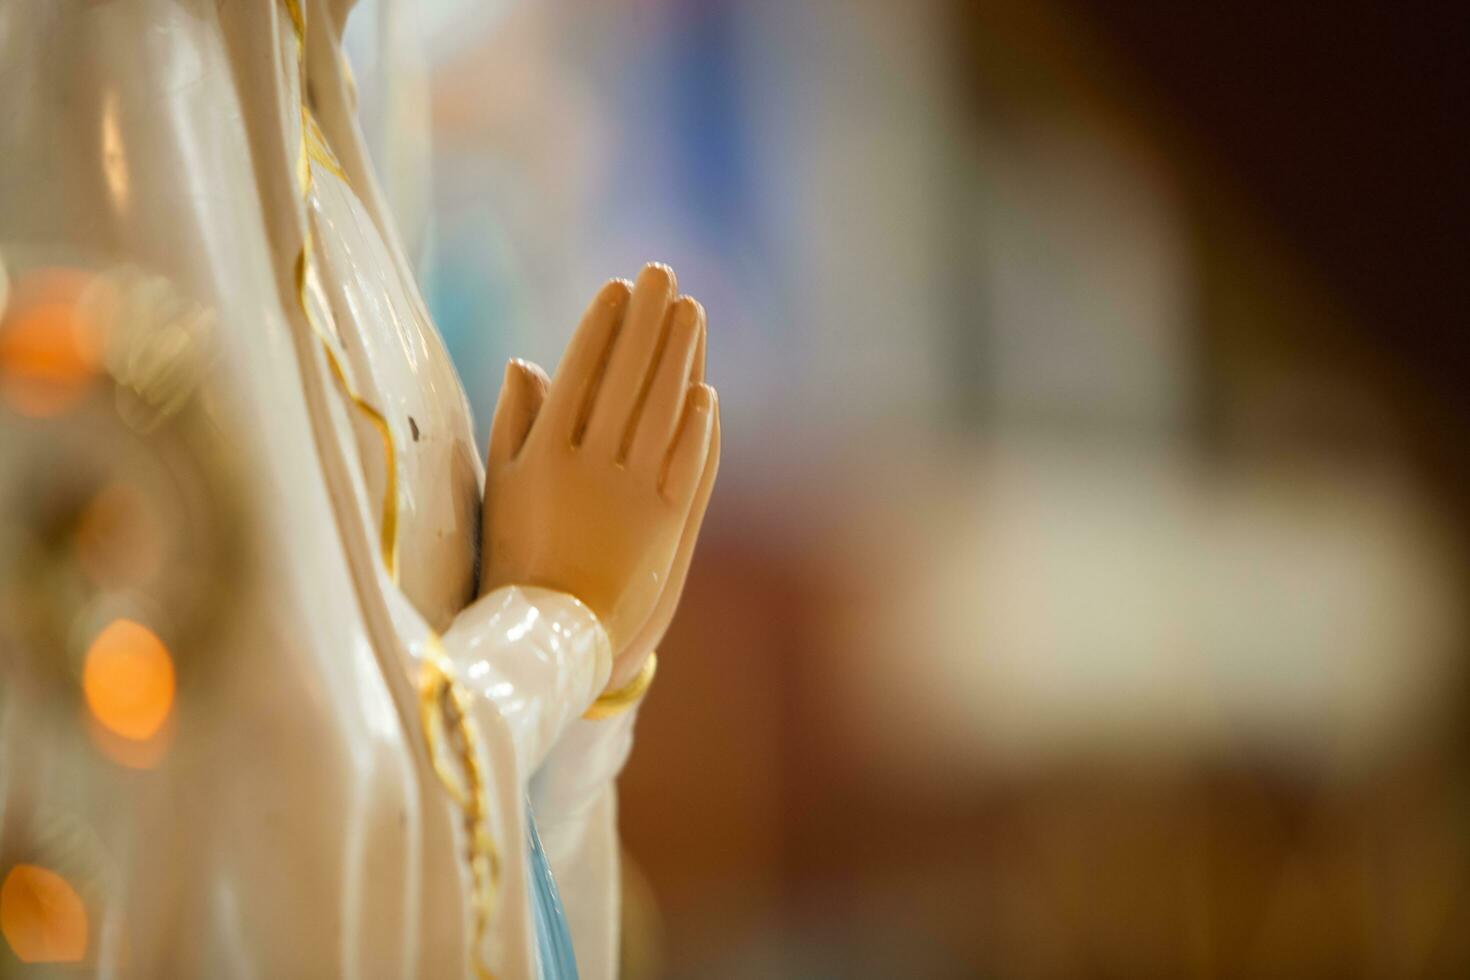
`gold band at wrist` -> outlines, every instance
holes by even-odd
[[[649,654],[643,666],[633,680],[618,690],[606,692],[597,698],[582,717],[589,720],[599,720],[615,716],[627,710],[639,702],[651,685],[657,669],[657,653]]]

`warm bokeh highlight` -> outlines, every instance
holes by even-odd
[[[17,864],[8,873],[0,890],[0,931],[16,957],[24,963],[55,963],[80,961],[86,954],[88,942],[88,917],[84,903],[73,887],[57,872],[31,864]]]
[[[0,400],[22,415],[39,418],[51,417],[66,411],[84,395],[99,372],[99,346],[93,322],[79,312],[79,305],[90,276],[77,270],[53,269],[33,273],[15,283],[10,307],[0,321]]]
[[[110,732],[135,741],[145,741],[159,732],[172,708],[175,690],[174,666],[166,646],[150,629],[132,620],[118,619],[105,628],[93,642],[87,653],[83,673],[83,687],[87,704],[94,718]]]

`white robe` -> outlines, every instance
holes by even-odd
[[[173,742],[156,771],[124,775],[95,754],[31,777],[24,799],[33,823],[61,811],[96,835],[104,867],[88,900],[94,939],[87,958],[109,976],[369,977],[534,976],[536,955],[527,886],[525,799],[532,792],[544,844],[561,889],[583,978],[616,974],[619,892],[614,780],[630,748],[633,712],[601,722],[580,720],[610,674],[608,638],[592,612],[569,595],[511,587],[472,602],[482,468],[461,386],[428,318],[362,150],[335,28],[322,1],[303,0],[306,50],[284,0],[9,0],[0,6],[0,248],[21,244],[74,250],[78,262],[128,263],[162,275],[216,316],[217,361],[207,391],[231,455],[246,473],[253,571],[242,573],[232,628],[207,651],[182,651]],[[0,739],[0,772],[21,773],[37,756],[36,731],[72,735],[37,721],[42,706],[10,703]],[[438,650],[464,699],[471,750],[444,724],[445,696],[425,719],[420,694]],[[497,852],[500,867],[483,936],[476,927],[475,848]],[[484,774],[485,812],[477,826],[445,783],[466,784],[471,767]],[[302,74],[323,133],[303,183]],[[388,496],[385,443],[367,410],[380,412],[392,438],[397,486]],[[27,826],[5,794],[20,778],[0,781],[6,827]],[[396,504],[392,547],[382,548],[383,500]],[[207,657],[211,666],[189,682],[187,657]],[[304,289],[296,275],[307,244]]]

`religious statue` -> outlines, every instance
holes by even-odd
[[[552,376],[521,360],[508,365],[485,457],[475,446],[466,398],[417,288],[362,145],[341,38],[351,0],[23,0],[0,5],[0,593],[0,955],[22,963],[71,960],[107,976],[610,977],[617,973],[619,885],[615,782],[680,593],[717,469],[720,435],[717,401],[705,378],[705,312],[660,264],[598,292]]]

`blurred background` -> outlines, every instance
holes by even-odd
[[[639,0],[378,4],[365,0],[350,29],[370,140],[422,264],[429,300],[485,428],[508,355],[552,364],[599,281],[665,259],[706,306],[727,438],[719,490],[621,791],[629,871],[626,977],[1470,976],[1470,812],[1466,776],[1466,370],[1465,16],[1397,5],[923,0]],[[386,140],[432,105],[426,141]]]
[[[1470,17],[1418,4],[1109,0],[361,0],[347,30],[367,138],[485,437],[506,359],[523,355],[551,368],[598,284],[662,259],[710,312],[710,370],[725,420],[722,471],[692,574],[620,788],[626,876],[625,978],[1470,977],[1470,628],[1463,599],[1470,570],[1470,342],[1466,338],[1470,146],[1464,132]]]
[[[1386,4],[1083,2],[1016,0],[627,0],[377,5],[365,0],[350,29],[370,138],[484,430],[508,355],[552,364],[599,281],[660,258],[707,307],[726,436],[720,488],[620,793],[629,871],[626,977],[1433,977],[1470,975],[1470,814],[1466,775],[1466,366],[1465,15]],[[426,142],[384,139],[432,106]]]

